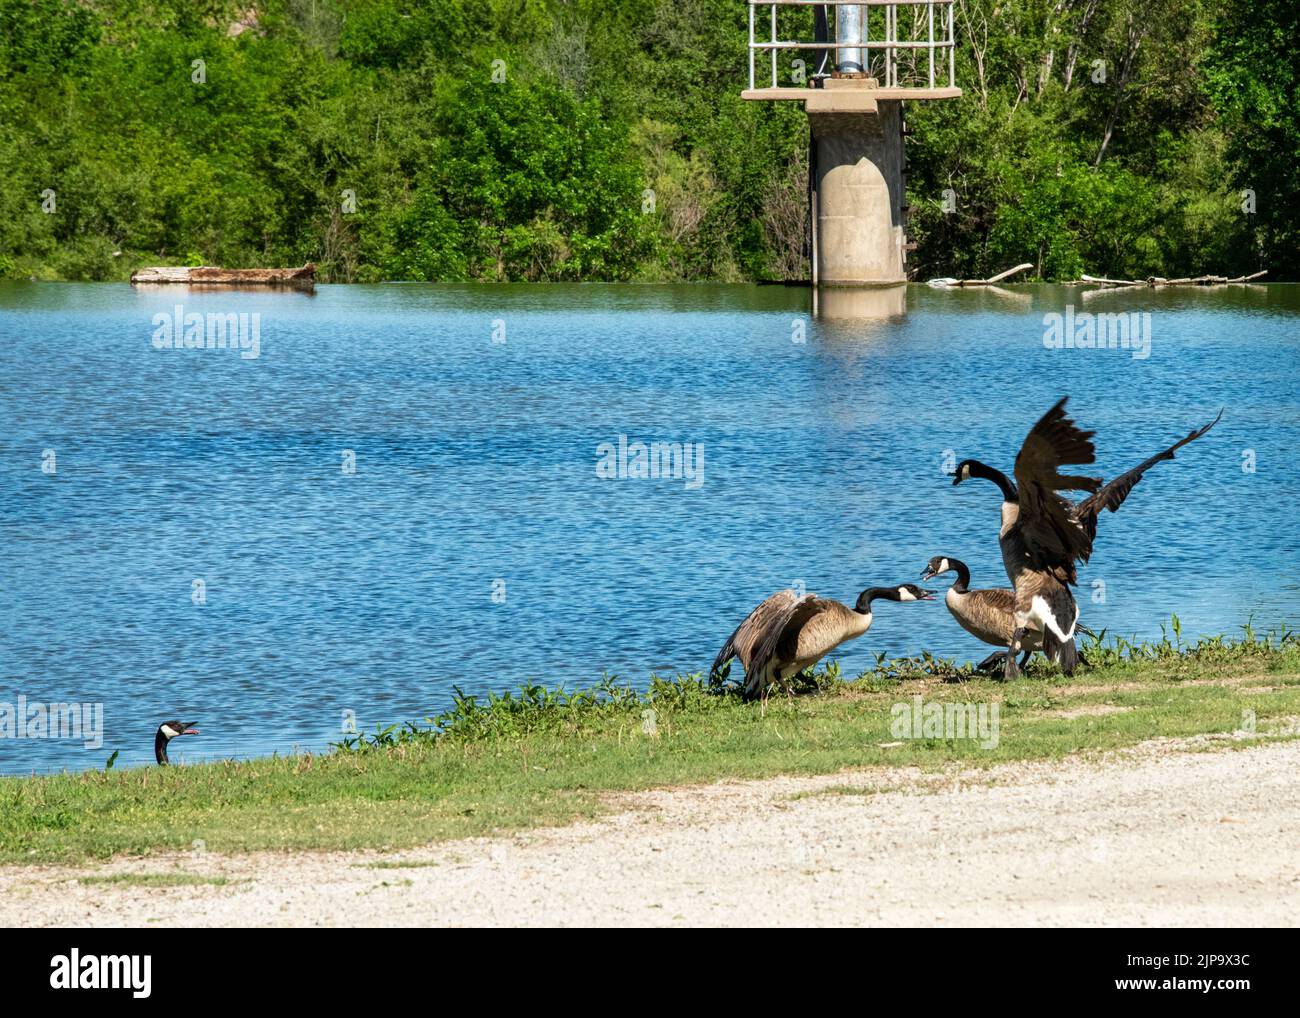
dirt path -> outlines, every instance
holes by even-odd
[[[107,866],[0,868],[0,924],[16,925],[455,925],[469,924],[744,925],[1295,925],[1300,918],[1300,742],[1289,741],[1231,751],[1193,752],[1177,745],[1149,744],[1101,762],[1065,761],[941,775],[895,770],[854,771],[821,778],[786,778],[621,796],[620,811],[601,821],[495,839],[474,839],[392,854],[195,855],[114,862]],[[167,888],[78,883],[78,874],[178,872],[227,877],[227,885]],[[375,868],[380,861],[418,864],[401,868]]]

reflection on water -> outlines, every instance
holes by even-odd
[[[113,285],[0,284],[0,446],[5,700],[103,702],[106,736],[101,750],[70,740],[0,740],[0,771],[96,766],[120,747],[119,765],[150,760],[154,728],[168,717],[194,719],[204,733],[172,753],[234,755],[324,745],[350,709],[361,727],[424,716],[447,705],[453,684],[473,693],[529,682],[584,684],[609,671],[630,679],[704,668],[735,624],[760,598],[791,582],[848,601],[866,586],[913,580],[934,553],[965,558],[978,585],[1004,582],[997,549],[998,495],[990,485],[950,486],[943,463],[971,455],[1008,468],[1024,429],[1066,391],[1080,421],[1096,430],[1101,474],[1122,471],[1226,407],[1220,427],[1149,473],[1119,514],[1102,518],[1096,556],[1081,575],[1083,618],[1091,627],[1151,637],[1174,611],[1189,634],[1228,632],[1252,614],[1264,626],[1300,615],[1294,518],[1300,414],[1296,287],[1137,291],[1088,299],[1087,309],[1151,311],[1151,357],[1138,361],[1122,350],[1045,350],[1043,315],[1084,306],[1078,290],[1046,286],[967,291],[899,288],[865,297],[823,291],[823,300],[864,303],[862,314],[812,313],[807,290],[741,286],[320,286],[315,293],[144,291]],[[884,605],[871,632],[841,655],[846,673],[867,666],[874,652],[985,656],[939,605]],[[179,303],[190,313],[260,313],[260,357],[250,360],[231,349],[154,349],[151,320]],[[601,445],[668,443],[667,477],[597,476]],[[702,447],[702,484],[672,474],[672,443]]]
[[[810,293],[814,314],[822,321],[849,320],[886,322],[906,316],[908,286],[889,286],[885,287],[824,287]]]

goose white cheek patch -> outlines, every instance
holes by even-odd
[[[899,588],[900,600],[905,602],[910,601],[915,601],[916,597],[904,588]]]

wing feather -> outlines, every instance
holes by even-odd
[[[1095,537],[1097,520],[1103,510],[1116,511],[1149,468],[1164,460],[1173,460],[1178,449],[1204,435],[1218,423],[1222,416],[1222,409],[1214,420],[1202,427],[1193,431],[1166,449],[1152,456],[1136,467],[1112,479],[1092,495],[1078,503],[1072,511],[1071,516],[1078,525],[1084,529],[1090,540]]]
[[[771,679],[763,674],[776,657],[793,656],[793,641],[797,641],[798,634],[811,618],[828,610],[835,602],[820,598],[813,594],[808,594],[799,600],[767,629],[752,658],[746,666],[746,692],[751,695],[762,692],[762,687]]]
[[[1019,527],[1033,568],[1057,571],[1068,583],[1076,580],[1075,559],[1086,561],[1091,551],[1091,539],[1071,518],[1072,505],[1057,492],[1065,490],[1096,492],[1101,485],[1100,478],[1061,473],[1060,467],[1089,464],[1095,461],[1095,450],[1091,440],[1093,432],[1081,430],[1065,412],[1068,397],[1062,397],[1030,430],[1016,458],[1014,472],[1019,495]]]
[[[711,674],[716,675],[725,663],[734,657],[738,657],[747,674],[752,670],[760,649],[774,633],[776,639],[784,629],[790,615],[800,603],[817,596],[811,593],[800,596],[794,589],[785,589],[774,594],[763,601],[743,620],[723,646],[712,665]]]

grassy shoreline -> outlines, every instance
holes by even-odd
[[[1085,650],[1092,664],[1069,679],[1045,665],[1032,666],[1025,679],[1009,685],[932,658],[884,661],[854,681],[843,681],[834,665],[819,674],[810,695],[774,695],[766,704],[745,703],[693,676],[655,680],[640,694],[611,681],[575,694],[529,686],[516,695],[460,700],[439,718],[354,739],[333,753],[172,767],[0,779],[0,863],[52,863],[171,851],[401,849],[434,841],[571,822],[607,811],[611,794],[651,788],[790,774],[826,774],[852,767],[976,767],[1120,749],[1154,738],[1235,732],[1256,725],[1257,739],[1293,737],[1278,725],[1300,715],[1300,635],[1258,636],[1247,626],[1240,642],[1218,638],[1185,647],[1176,639],[1141,645],[1099,640]],[[897,705],[911,705],[918,695],[925,704],[998,704],[998,744],[983,749],[977,740],[936,737],[898,738],[893,723]]]

